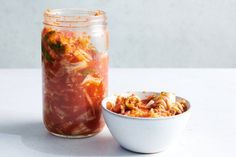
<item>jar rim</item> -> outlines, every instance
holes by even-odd
[[[99,9],[89,10],[90,9],[71,8],[63,8],[61,9],[47,9],[44,13],[44,19],[43,23],[46,25],[60,27],[71,27],[69,28],[87,27],[91,25],[105,25],[107,24],[106,21],[107,20],[105,11],[103,11]]]

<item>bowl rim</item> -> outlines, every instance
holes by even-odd
[[[151,93],[160,94],[160,92],[148,91],[127,91],[129,92],[116,93],[108,96],[103,99],[101,105],[103,110],[115,116],[117,116],[123,118],[129,119],[144,120],[164,120],[173,119],[179,117],[181,117],[191,112],[191,107],[192,109],[190,102],[186,99],[182,97],[178,96],[175,97],[182,99],[183,99],[187,102],[188,108],[186,111],[180,114],[172,116],[164,117],[151,118],[143,117],[135,117],[127,116],[113,112],[107,109],[106,106],[105,102],[107,102],[110,97],[111,99],[111,97],[123,94],[132,93]]]

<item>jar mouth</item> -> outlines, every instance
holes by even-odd
[[[44,19],[43,23],[46,25],[60,27],[67,27],[71,28],[86,27],[94,25],[105,25],[107,24],[106,20],[107,20],[105,11],[99,10],[90,10],[86,9],[68,8],[65,8],[61,9],[47,9],[44,13]]]

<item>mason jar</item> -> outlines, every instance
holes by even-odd
[[[104,126],[104,121],[102,115],[101,102],[108,92],[108,56],[107,52],[108,48],[108,37],[107,20],[105,12],[100,10],[66,9],[55,9],[51,10],[46,10],[44,14],[44,27],[41,34],[42,62],[43,98],[43,118],[45,126],[50,133],[57,136],[72,138],[80,138],[94,135],[100,132]]]

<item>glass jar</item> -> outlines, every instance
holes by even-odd
[[[43,97],[43,115],[44,123],[48,131],[55,135],[64,137],[79,138],[91,136],[100,132],[104,126],[104,121],[102,116],[101,103],[102,99],[107,95],[108,87],[108,56],[107,52],[108,48],[108,32],[105,12],[100,10],[63,9],[55,9],[45,11],[44,16],[44,27],[42,31],[42,38],[41,42],[42,54]]]

